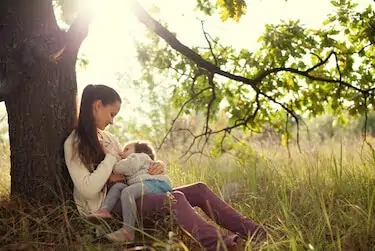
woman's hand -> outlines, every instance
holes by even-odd
[[[152,163],[151,164],[148,170],[148,173],[152,175],[154,175],[163,174],[166,167],[166,165],[163,161],[157,160],[159,161],[155,161]]]
[[[110,182],[114,182],[112,183],[120,181],[124,181],[125,179],[124,175],[119,174],[115,174],[113,173],[109,176],[108,181]]]
[[[104,152],[107,154],[108,153],[114,156],[115,158],[116,156],[117,161],[121,160],[122,159],[116,148],[113,144],[109,144],[108,146],[104,147],[102,148],[104,148]]]

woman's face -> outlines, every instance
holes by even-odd
[[[95,121],[96,127],[101,130],[104,130],[109,124],[113,124],[113,120],[120,110],[121,104],[119,101],[117,101],[111,104],[105,105],[104,106],[101,100],[98,100],[94,102],[93,107],[93,113]]]

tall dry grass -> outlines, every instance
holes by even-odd
[[[260,247],[261,250],[375,250],[375,164],[374,157],[367,146],[362,147],[360,139],[340,142],[334,141],[323,144],[303,143],[301,154],[295,145],[290,146],[290,159],[286,149],[272,144],[250,144],[216,159],[194,157],[186,162],[180,163],[172,152],[161,154],[162,158],[170,160],[169,173],[175,186],[201,181],[205,182],[243,214],[267,226],[271,233],[271,239]],[[73,250],[99,250],[117,248],[112,245],[93,241],[93,229],[72,210],[64,206],[57,209],[50,208],[42,210],[42,206],[31,205],[23,207],[14,202],[3,202],[0,209],[1,227],[0,243],[6,243],[6,245],[21,244],[34,249],[55,249],[59,247],[67,247]],[[176,250],[178,245],[182,249],[181,234],[171,240],[168,236],[168,232],[177,230],[172,226],[166,227],[158,227],[159,236],[153,232],[144,245]],[[3,153],[1,171],[2,194],[6,196],[8,192],[9,180],[6,161],[9,157]],[[283,232],[286,236],[280,240],[276,233]],[[189,243],[184,236],[183,243]],[[252,249],[248,244],[247,249]]]

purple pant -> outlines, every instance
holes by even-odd
[[[229,247],[235,244],[234,242],[237,235],[246,239],[250,236],[257,238],[261,238],[265,236],[265,230],[259,225],[241,215],[228,204],[219,198],[206,184],[200,182],[180,187],[174,189],[172,193],[174,201],[171,205],[178,225],[193,236],[202,246],[208,250],[217,250],[217,244],[220,240],[224,240],[225,245]],[[168,199],[166,194],[149,194],[138,200],[137,203],[138,213],[143,217],[151,217],[156,213],[168,210],[166,203]],[[212,225],[199,215],[192,207],[199,206],[213,221],[234,233],[234,235],[227,235],[219,231],[216,227]],[[121,203],[120,200],[112,211],[121,216]]]

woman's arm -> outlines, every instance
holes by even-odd
[[[138,155],[136,154],[131,154],[125,159],[121,160],[118,162],[116,164],[113,170],[114,173],[122,174],[126,176],[130,176],[139,171],[141,165],[140,164],[140,160]]]
[[[74,147],[72,141],[67,140],[64,144],[64,149],[65,161],[69,172],[75,187],[78,191],[88,199],[94,198],[103,188],[107,180],[112,172],[113,168],[117,161],[116,157],[109,153],[106,154],[104,160],[99,164],[94,172],[90,173],[86,166],[82,162],[78,156],[73,156],[73,151]]]

